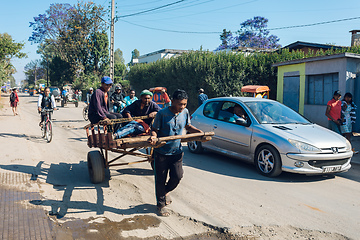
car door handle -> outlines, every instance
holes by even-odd
[[[216,129],[217,128],[217,124],[214,124],[214,128]]]

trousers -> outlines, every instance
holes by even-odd
[[[114,135],[116,139],[124,137],[130,134],[132,134],[137,135],[145,132],[145,130],[143,126],[139,123],[135,121],[131,121],[126,125],[118,130]]]
[[[175,155],[165,155],[154,152],[154,161],[155,183],[155,189],[157,202],[157,206],[161,208],[166,206],[166,199],[165,195],[170,192],[174,190],[178,185],[183,176],[183,172],[182,163],[183,153]],[[166,180],[169,173],[169,181]]]

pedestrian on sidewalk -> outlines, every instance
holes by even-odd
[[[340,128],[341,122],[341,102],[340,100],[341,96],[341,92],[338,90],[334,92],[333,97],[330,101],[328,101],[326,110],[325,114],[328,118],[328,128],[333,131],[339,134],[341,134]]]
[[[17,111],[17,107],[19,102],[19,98],[17,93],[17,89],[15,88],[13,88],[12,93],[10,95],[10,105],[12,108],[12,109],[14,116],[18,115]]]
[[[348,92],[344,96],[341,107],[341,113],[342,125],[340,125],[340,129],[343,136],[350,142],[351,142],[351,136],[353,135],[352,126],[354,123],[355,125],[356,117],[356,110],[357,106],[354,103],[352,98],[352,94]],[[353,150],[354,154],[359,153],[353,149]]]
[[[168,141],[164,146],[154,149],[154,161],[155,183],[155,188],[157,203],[157,211],[159,216],[168,216],[170,215],[169,211],[164,207],[172,202],[168,192],[173,191],[178,185],[183,175],[182,160],[183,156],[183,152],[180,138],[179,140]],[[161,110],[157,114],[154,121],[149,142],[154,145],[156,144],[156,139],[159,137],[182,135],[185,128],[187,132],[194,133],[202,133],[202,131],[191,125],[189,112],[186,108],[188,97],[187,93],[183,90],[178,90],[174,92],[172,100],[172,105]],[[168,181],[167,180],[168,173],[170,177]]]

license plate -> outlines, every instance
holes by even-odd
[[[326,173],[339,171],[341,170],[341,166],[329,166],[325,167],[322,167],[323,171],[323,173]]]

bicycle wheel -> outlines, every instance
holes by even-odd
[[[52,122],[50,121],[49,120],[46,124],[46,138],[48,143],[51,142],[52,138]]]
[[[84,106],[83,113],[83,117],[85,121],[88,121],[88,106],[86,106],[85,108]]]
[[[41,127],[41,137],[44,138],[45,137],[46,129],[44,125],[44,122]]]

